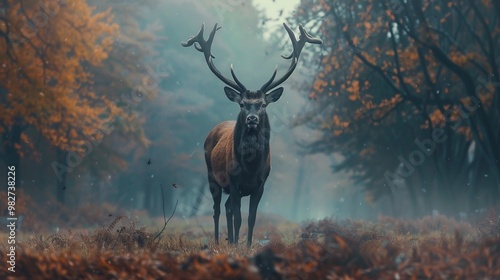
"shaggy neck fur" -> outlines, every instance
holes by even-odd
[[[265,167],[265,163],[269,154],[270,124],[266,113],[259,116],[260,120],[258,126],[253,129],[247,127],[245,120],[246,116],[240,113],[237,120],[234,135],[234,145],[236,160],[245,172],[250,173],[259,173],[261,168]]]

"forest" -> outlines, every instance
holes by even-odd
[[[0,232],[0,279],[200,279],[213,278],[227,279],[500,279],[500,22],[500,2],[495,0],[293,0],[214,0],[206,1],[156,0],[99,1],[95,0],[0,0],[0,218],[3,228]],[[252,246],[246,247],[247,218],[253,207],[246,196],[241,201],[242,229],[235,245],[227,229],[225,207],[221,206],[220,243],[214,242],[214,193],[207,177],[204,142],[211,129],[225,120],[237,120],[240,110],[224,86],[256,90],[275,76],[284,92],[267,104],[271,168],[258,208]],[[188,44],[201,28],[210,45],[204,54],[200,43]],[[211,67],[216,67],[220,75],[236,81],[223,81]]]

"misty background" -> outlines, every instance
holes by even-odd
[[[27,17],[41,10],[46,12],[47,22],[30,23],[32,34],[2,41],[3,79],[0,83],[0,109],[5,117],[1,119],[0,181],[6,182],[7,167],[15,164],[19,213],[32,223],[42,220],[48,224],[81,223],[92,226],[96,217],[104,217],[118,209],[153,216],[163,216],[163,197],[167,214],[172,211],[177,200],[176,217],[211,216],[213,203],[208,187],[203,145],[208,132],[221,121],[236,119],[239,109],[223,93],[223,84],[208,68],[201,54],[192,47],[184,48],[180,44],[199,32],[201,24],[205,23],[205,39],[216,22],[223,28],[216,34],[212,48],[217,68],[227,77],[232,63],[238,77],[249,89],[257,89],[268,79],[278,64],[278,75],[286,71],[290,62],[280,57],[293,49],[282,23],[287,22],[298,37],[298,24],[302,24],[312,35],[326,41],[322,46],[305,45],[295,73],[283,84],[285,90],[282,98],[267,109],[271,122],[271,145],[272,167],[258,211],[296,221],[329,217],[375,219],[380,215],[412,217],[442,213],[459,218],[498,204],[498,157],[482,157],[490,152],[475,148],[481,133],[473,136],[474,119],[463,129],[448,130],[447,150],[438,147],[408,178],[396,175],[407,167],[397,156],[406,157],[418,148],[413,141],[433,136],[423,124],[434,121],[433,109],[423,110],[431,116],[420,119],[421,111],[414,113],[415,108],[439,107],[439,97],[426,97],[434,102],[415,105],[410,97],[399,109],[389,108],[381,113],[395,112],[389,123],[375,124],[361,118],[349,124],[346,118],[358,108],[349,101],[364,100],[356,98],[331,99],[353,85],[351,77],[357,73],[363,87],[356,88],[359,95],[371,94],[372,100],[398,102],[389,95],[395,92],[373,71],[366,70],[356,53],[348,48],[349,42],[340,43],[351,30],[343,26],[361,26],[363,31],[371,34],[366,42],[354,44],[368,52],[389,47],[394,37],[402,53],[415,50],[394,24],[392,37],[381,20],[373,19],[378,11],[391,8],[373,5],[372,1],[361,1],[357,7],[341,2],[335,9],[339,14],[351,9],[365,10],[358,18],[329,13],[330,1],[299,1],[180,1],[175,0],[101,1],[89,0],[87,4],[96,8],[91,13],[107,13],[109,28],[94,39],[106,53],[101,62],[88,63],[83,58],[78,61],[93,77],[68,94],[86,96],[77,102],[58,102],[62,93],[48,93],[63,77],[44,80],[35,86],[29,80],[30,74],[20,74],[16,55],[29,54],[27,42],[33,41],[33,46],[56,48],[76,31],[45,38],[45,30],[64,29],[59,25],[50,26],[69,9],[64,1],[41,1],[49,6],[26,0]],[[494,96],[482,99],[491,124],[494,142],[489,144],[496,153],[498,141],[498,78],[495,67],[490,67],[475,44],[458,35],[457,47],[469,61],[459,64],[469,71],[467,63],[477,64]],[[491,14],[491,49],[485,50],[487,58],[498,62],[498,13],[482,6],[465,18],[475,22],[477,17]],[[432,75],[441,84],[451,83],[449,91],[461,98],[460,80],[447,72],[443,77]],[[1,9],[2,18],[15,19],[10,10],[22,9],[8,0],[8,5]],[[448,17],[447,1],[438,1],[442,7],[435,21]],[[43,54],[47,62],[38,67],[51,69],[50,54]],[[439,28],[453,33],[457,29],[445,22]],[[392,153],[375,153],[360,146],[388,151]],[[3,19],[2,36],[9,38],[8,30]],[[242,212],[248,212],[248,199],[243,199]],[[76,48],[66,54],[71,57],[81,54]],[[366,26],[365,22],[379,22],[380,27]],[[108,36],[114,41],[109,47],[103,38]],[[436,69],[443,66],[433,62],[428,68]],[[36,71],[27,66],[32,62],[24,62],[25,71]],[[446,123],[434,122],[436,126],[447,127]],[[427,87],[423,81],[414,88]],[[405,6],[405,11],[412,15],[414,11]],[[389,65],[384,71],[397,71]],[[325,71],[332,66],[339,72]],[[376,53],[369,53],[373,57],[383,58]],[[88,86],[92,92],[80,91]],[[82,119],[95,114],[95,118]],[[354,65],[359,68],[342,68]],[[329,87],[322,86],[322,79]]]

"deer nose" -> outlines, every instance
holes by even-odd
[[[248,115],[246,120],[247,124],[258,124],[259,120],[257,116],[255,115]]]

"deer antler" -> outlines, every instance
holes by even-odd
[[[284,23],[283,23],[292,43],[293,49],[291,54],[287,56],[281,56],[285,59],[292,59],[291,64],[286,73],[279,79],[273,82],[274,78],[276,77],[277,71],[277,65],[270,80],[263,85],[261,89],[262,92],[266,92],[274,88],[282,83],[292,74],[295,69],[297,65],[298,59],[303,48],[306,43],[317,44],[322,44],[323,41],[321,39],[313,37],[300,25],[299,26],[300,34],[299,41],[297,41],[295,35],[291,29]]]
[[[203,53],[207,64],[211,71],[222,81],[229,86],[235,89],[241,93],[247,90],[245,86],[238,80],[234,72],[233,66],[231,63],[231,74],[235,82],[223,76],[213,63],[214,56],[212,55],[211,50],[212,43],[216,32],[221,28],[216,23],[207,41],[203,38],[204,29],[204,25],[203,23],[199,32],[196,36],[193,36],[186,41],[181,43],[183,47],[188,47],[194,44],[195,49]]]

